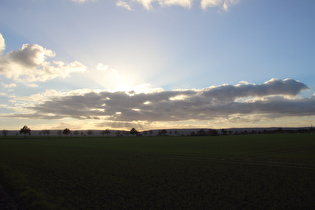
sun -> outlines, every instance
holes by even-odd
[[[139,75],[131,74],[127,72],[121,71],[119,71],[112,67],[111,66],[98,63],[96,67],[96,71],[92,72],[90,76],[98,86],[102,89],[104,89],[113,92],[121,91],[126,92],[132,92],[135,94],[144,93],[148,93],[154,91],[156,91],[154,92],[161,90],[158,88],[152,88],[150,83],[142,82],[145,80]]]

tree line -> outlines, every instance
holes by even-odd
[[[130,136],[128,135],[137,136],[196,136],[208,136],[231,135],[245,135],[268,134],[286,134],[309,133],[315,133],[315,130],[312,125],[310,128],[284,129],[282,128],[258,130],[250,129],[252,130],[234,130],[234,131],[227,129],[202,129],[185,134],[180,133],[176,130],[169,130],[164,129],[153,132],[152,130],[148,131],[139,132],[137,129],[133,128],[129,131],[115,131],[113,135],[120,136]],[[62,136],[62,135],[67,136],[71,135],[72,136],[90,136],[94,135],[94,130],[89,130],[85,133],[82,131],[77,131],[79,130],[72,131],[68,128],[65,129],[57,131],[57,135]],[[31,129],[25,125],[20,129],[19,134],[24,136],[26,138],[31,136]],[[48,136],[51,134],[51,130],[45,129],[38,132],[39,136]],[[114,132],[107,129],[100,131],[100,134],[104,136],[108,136]],[[2,130],[2,134],[5,138],[8,134],[8,130]]]

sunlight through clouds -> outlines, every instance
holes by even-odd
[[[262,119],[268,119],[281,118],[291,116],[304,116],[315,115],[314,109],[315,101],[314,97],[307,98],[297,97],[300,92],[309,88],[303,83],[292,79],[281,80],[277,79],[272,79],[262,84],[248,84],[224,85],[201,89],[181,90],[172,91],[156,90],[150,90],[148,84],[137,87],[131,91],[108,91],[80,90],[62,93],[54,90],[50,90],[40,94],[36,94],[25,97],[11,97],[10,102],[16,106],[11,107],[21,112],[10,115],[13,118],[28,118],[51,119],[51,118],[58,119],[68,118],[79,119],[105,119],[111,121],[128,122],[132,121],[153,122],[187,121],[196,120],[196,121],[224,119],[225,118],[231,119],[230,123],[238,119],[236,123],[246,122],[247,120],[259,122]],[[239,101],[238,99],[247,97],[259,98],[254,100],[246,101]],[[284,96],[292,96],[289,98]],[[33,110],[32,114],[29,110]]]
[[[151,129],[214,127],[279,126],[287,125],[306,126],[311,123],[315,124],[315,81],[314,76],[315,22],[314,3],[309,0],[304,2],[288,0],[283,7],[283,2],[272,1],[272,5],[264,0],[247,1],[241,0],[59,0],[55,1],[41,0],[17,0],[17,2],[7,1],[0,1],[0,57],[0,121],[1,129],[17,129],[24,124],[36,129],[43,127],[49,129],[62,126],[98,128],[108,127],[123,128],[133,127]]]

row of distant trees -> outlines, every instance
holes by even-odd
[[[58,130],[57,133],[60,137],[62,135],[66,135],[66,136],[74,134],[76,136],[80,135],[84,136],[85,134],[82,132],[75,130],[77,131],[72,132],[69,128],[65,128],[64,130]],[[31,129],[27,126],[25,125],[20,129],[19,134],[25,136],[25,139],[28,135],[30,138],[31,134]],[[39,132],[39,135],[49,136],[51,131],[46,129]],[[128,134],[135,135],[139,135],[139,132],[134,128],[132,128]],[[106,135],[108,136],[111,132],[109,129],[104,129],[106,130],[101,131],[102,136]],[[5,138],[8,134],[8,130],[2,130],[2,134]],[[121,131],[117,131],[116,134],[118,136],[122,135],[126,135],[126,132],[122,133]],[[87,135],[92,135],[95,133],[91,130],[87,130]]]
[[[207,130],[201,129],[199,131],[190,133],[191,136],[208,136],[227,135],[246,135],[265,134],[294,134],[311,133],[315,133],[315,129],[312,127],[308,128],[310,129],[301,128],[297,129],[284,129],[280,128],[272,129],[266,130],[268,129],[260,130],[249,130],[251,131],[245,130],[235,130],[234,132],[231,130],[221,129],[219,133],[217,130],[211,129]]]
[[[185,135],[194,136],[207,136],[230,135],[245,135],[252,134],[250,135],[259,134],[276,134],[287,133],[291,134],[298,133],[315,133],[315,129],[312,126],[308,129],[303,128],[297,129],[283,129],[281,128],[265,130],[249,130],[251,131],[243,130],[235,130],[235,131],[223,129],[219,130],[213,129],[202,129],[195,131]],[[72,132],[68,127],[63,130],[58,130],[57,133],[60,137],[62,135],[69,136],[67,135],[84,136],[88,135],[90,136],[94,134],[93,130],[88,130],[86,134],[82,131],[76,130]],[[145,131],[141,133],[134,128],[129,131],[116,131],[115,134],[117,136],[127,136],[125,135],[140,136],[142,135],[147,136],[153,136],[153,131]],[[162,130],[158,130],[154,135],[161,136],[177,136],[184,135],[175,130],[168,131],[164,129]],[[23,137],[31,136],[31,129],[25,125],[20,129],[19,134],[25,136]],[[41,131],[40,130],[39,135],[48,136],[51,134],[50,130],[45,129]],[[112,133],[108,128],[99,133],[104,136],[108,136]],[[2,130],[2,134],[5,138],[8,134],[8,130]]]

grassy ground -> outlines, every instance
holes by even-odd
[[[22,138],[14,138],[0,139],[0,180],[12,189],[21,203],[29,208],[74,209],[227,209],[315,209],[315,140],[314,135],[302,135],[265,135],[202,137],[87,137],[51,137],[26,139]]]

